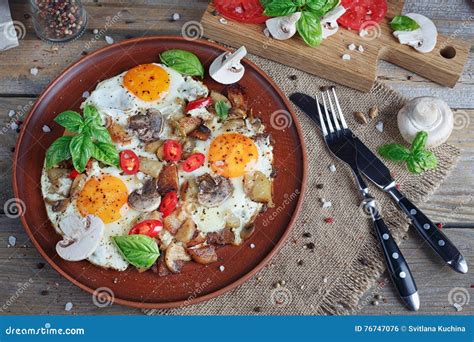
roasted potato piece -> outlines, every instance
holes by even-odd
[[[246,174],[244,177],[244,187],[245,191],[250,198],[253,201],[267,204],[270,208],[274,206],[272,199],[272,181],[265,176],[262,172],[257,171],[252,174]]]
[[[232,228],[236,228],[240,226],[240,218],[235,215],[229,210],[229,211],[226,216],[226,222],[225,227],[230,229]]]
[[[210,93],[210,97],[212,98],[213,102],[213,103],[217,103],[219,101],[223,101],[229,108],[232,106],[231,103],[227,97],[220,93],[212,90]]]
[[[188,138],[185,138],[180,141],[182,148],[182,152],[181,159],[184,160],[194,153],[194,150],[196,146],[196,142],[195,139],[190,138],[186,137]]]
[[[169,270],[173,273],[179,273],[184,263],[191,260],[191,257],[187,254],[185,249],[181,246],[173,243],[165,250],[165,263]]]
[[[144,148],[146,152],[152,153],[156,153],[159,147],[163,145],[164,141],[160,140],[158,140],[146,144]]]
[[[200,264],[208,264],[216,262],[218,259],[214,246],[210,245],[211,246],[200,247],[202,248],[188,249],[187,251],[188,253],[194,261]]]
[[[250,223],[243,227],[243,228],[240,233],[240,238],[244,240],[248,239],[255,231],[255,225],[254,223]]]
[[[194,130],[187,135],[190,137],[192,137],[199,140],[204,141],[208,140],[211,134],[211,130],[206,126],[203,124],[201,124]]]
[[[188,116],[184,116],[176,122],[175,132],[184,137],[186,136],[193,131],[200,125],[202,124],[202,120],[200,118]]]
[[[206,235],[202,233],[198,233],[196,229],[195,236],[190,241],[186,243],[186,247],[194,247],[204,243],[207,239]]]
[[[178,208],[172,213],[163,219],[163,227],[172,234],[174,235],[182,225],[186,219],[186,215],[184,211]]]
[[[234,84],[227,87],[226,88],[226,94],[234,110],[236,108],[243,110],[241,111],[247,112],[249,108],[248,99],[248,97],[243,87],[238,84]]]
[[[176,240],[185,243],[191,241],[195,234],[196,230],[196,225],[194,221],[190,218],[187,218],[178,230],[175,235]]]
[[[238,108],[232,108],[229,112],[228,118],[231,119],[243,119],[247,118],[247,112],[242,109]]]
[[[159,174],[158,179],[158,191],[162,196],[171,191],[179,191],[178,168],[176,164],[168,164],[164,165]]]
[[[107,116],[106,119],[106,126],[109,133],[111,137],[112,141],[116,143],[127,144],[131,142],[131,138],[127,132],[124,127],[123,127],[119,124],[113,121],[111,117]]]
[[[227,228],[225,228],[218,232],[214,232],[210,233],[207,235],[207,239],[210,244],[220,245],[224,245],[231,244],[235,243],[235,236],[231,229]]]
[[[158,259],[156,263],[153,265],[152,270],[153,272],[159,274],[157,275],[161,277],[164,276],[171,274],[170,270],[166,266],[164,254],[161,254]]]
[[[184,181],[180,189],[179,197],[181,201],[186,201],[188,202],[197,200],[198,189],[197,184],[193,179],[188,180],[190,181]]]
[[[159,161],[146,158],[142,157],[140,157],[140,164],[139,171],[140,171],[154,178],[158,178],[159,175],[163,167],[163,163]]]

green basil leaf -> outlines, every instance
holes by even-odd
[[[425,131],[419,131],[416,136],[412,142],[411,150],[413,154],[419,151],[423,151],[425,148],[428,136],[428,133]]]
[[[263,8],[264,8],[274,0],[260,0],[260,2]]]
[[[420,28],[419,24],[414,20],[411,18],[407,16],[399,15],[400,16],[395,16],[390,23],[391,28],[395,31],[412,31],[417,29]]]
[[[112,140],[110,134],[106,128],[102,126],[90,126],[89,129],[90,134],[93,138],[99,142],[108,143],[112,143]]]
[[[204,76],[204,68],[202,64],[196,55],[190,52],[182,50],[176,49],[168,50],[160,54],[160,59],[164,64],[173,69],[185,75],[194,76],[200,76],[202,79]]]
[[[318,16],[311,12],[302,12],[301,17],[297,23],[297,29],[300,35],[307,44],[313,47],[319,45],[322,40],[322,29],[320,21]]]
[[[423,171],[436,168],[438,163],[436,155],[433,152],[424,150],[426,151],[420,151],[413,156],[414,161],[416,162]]]
[[[102,125],[102,121],[98,111],[94,106],[87,104],[86,104],[83,110],[83,113],[85,124],[90,126],[91,125],[97,126],[98,125]]]
[[[378,153],[384,157],[390,160],[395,161],[403,161],[407,160],[410,156],[410,152],[409,149],[399,144],[392,143],[394,144],[389,144],[383,145],[378,148]]]
[[[74,136],[71,141],[69,146],[73,164],[74,168],[80,173],[84,172],[87,163],[90,158],[92,153],[93,145],[91,138],[89,134],[83,134],[78,135]]]
[[[224,101],[220,100],[215,103],[215,109],[218,116],[221,120],[225,120],[228,116],[229,110],[230,109],[229,107]]]
[[[84,124],[84,122],[82,116],[78,113],[74,111],[65,111],[59,114],[54,120],[56,122],[60,125],[64,127],[69,131],[75,133],[79,133],[82,128]]]
[[[119,167],[119,156],[118,152],[116,148],[112,143],[100,142],[95,142],[92,147],[91,156],[95,159],[108,165],[115,166]]]
[[[46,169],[49,169],[54,166],[58,164],[62,161],[71,158],[70,149],[70,143],[73,137],[71,136],[62,136],[53,142],[47,150],[46,155]]]
[[[339,4],[339,0],[308,0],[305,8],[306,10],[311,12],[315,14],[319,17],[323,16]]]
[[[415,159],[416,158],[410,157],[407,161],[407,166],[408,170],[412,173],[419,174],[423,172],[423,169]]]
[[[129,263],[138,268],[146,269],[151,267],[155,262],[159,256],[160,252],[155,239],[145,235],[135,234],[134,235],[118,236],[113,237],[113,239],[123,256]]]
[[[296,2],[289,0],[274,0],[267,4],[263,13],[264,15],[272,17],[276,17],[289,15],[296,12],[298,8],[298,6]]]

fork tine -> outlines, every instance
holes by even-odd
[[[325,122],[323,118],[319,102],[317,94],[315,96],[316,100],[316,104],[319,117],[319,119],[321,127],[323,134],[324,138],[325,137],[329,134],[328,133]]]
[[[333,97],[334,95],[335,102],[338,112],[339,117],[341,121],[342,127],[345,129],[349,128],[348,127],[344,117],[339,103],[338,98],[335,91],[335,87],[332,87]]]
[[[332,104],[330,92],[329,88],[327,88],[326,91],[328,98],[331,111],[332,117],[333,118],[336,130],[336,131],[340,131],[341,129],[340,125],[339,124],[338,116],[334,109],[333,102]]]
[[[325,110],[325,115],[327,122],[329,130],[330,133],[334,133],[333,125],[332,124],[329,116],[328,109],[324,95],[324,92],[321,93],[321,94],[323,102],[324,112]]]

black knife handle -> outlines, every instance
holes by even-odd
[[[460,273],[467,273],[467,264],[464,258],[460,252],[444,233],[438,229],[436,225],[420,210],[400,191],[394,187],[387,190],[393,197],[399,206],[412,221],[412,224],[425,241],[427,241],[434,251],[447,263],[455,270]]]

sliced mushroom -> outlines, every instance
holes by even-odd
[[[194,261],[200,264],[208,264],[216,262],[218,259],[214,246],[210,245],[211,246],[207,246],[199,248],[187,249],[188,254],[189,254]]]
[[[240,238],[244,240],[248,239],[255,231],[255,225],[253,222],[244,226],[240,233]]]
[[[173,243],[165,250],[165,263],[169,270],[173,273],[179,273],[184,263],[191,260],[191,257],[187,254],[185,248],[177,244]]]
[[[209,70],[209,74],[213,79],[219,83],[224,84],[232,84],[237,82],[242,79],[245,72],[245,68],[240,61],[246,56],[247,52],[245,45],[233,52],[225,52],[218,56],[211,64]]]
[[[152,268],[153,272],[158,274],[158,276],[163,277],[161,276],[166,276],[172,273],[170,271],[167,267],[165,262],[165,258],[164,254],[161,254],[158,259],[156,263]]]
[[[163,163],[157,160],[150,159],[142,157],[140,157],[140,162],[139,171],[140,171],[154,178],[158,178],[159,175],[163,166]]]
[[[393,34],[399,41],[402,44],[408,45],[412,47],[416,50],[422,53],[426,53],[430,52],[435,48],[437,41],[437,29],[434,23],[428,18],[420,14],[413,13],[409,13],[405,15],[413,20],[421,27],[411,31],[394,31]]]
[[[123,126],[113,121],[112,117],[107,116],[106,119],[106,126],[109,133],[113,142],[118,143],[124,144],[128,144],[131,142],[131,138]]]
[[[71,202],[70,198],[60,200],[56,201],[55,200],[52,204],[51,202],[52,207],[53,208],[51,208],[53,212],[63,212]]]
[[[57,189],[61,186],[61,179],[64,179],[69,174],[69,170],[60,168],[52,168],[47,170],[47,175],[49,180],[53,186]]]
[[[145,113],[141,113],[133,116],[129,118],[129,128],[137,132],[140,140],[144,142],[149,142],[153,141],[158,140],[163,130],[164,124],[164,119],[160,111],[153,109],[147,109]]]
[[[233,107],[238,108],[246,112],[249,108],[248,99],[246,92],[243,87],[238,84],[234,84],[227,87],[226,88],[226,94]]]
[[[266,20],[266,26],[273,39],[281,40],[285,40],[290,38],[297,32],[296,24],[301,17],[302,12],[296,12],[286,16],[276,17]]]
[[[225,228],[220,231],[216,232],[208,233],[207,237],[208,243],[217,245],[221,245],[234,244],[235,242],[235,235],[232,230],[228,228]]]
[[[161,197],[158,191],[157,186],[157,181],[155,178],[151,178],[146,180],[142,188],[136,190],[131,193],[128,198],[128,204],[134,209],[138,211],[145,212],[150,212],[157,209],[161,202]]]
[[[163,145],[164,141],[158,140],[151,142],[146,144],[144,148],[146,152],[152,153],[156,153],[159,148]]]
[[[198,188],[198,202],[202,205],[208,207],[216,207],[223,203],[226,199],[230,197],[233,192],[234,188],[230,180],[229,179],[219,175],[213,177],[209,173],[205,173],[197,178]]]
[[[177,165],[173,164],[164,165],[158,177],[158,190],[161,195],[165,195],[168,192],[174,191],[177,192],[179,188],[178,169]]]
[[[188,136],[199,140],[204,141],[208,140],[211,134],[211,130],[206,126],[204,124],[200,124],[196,129],[191,132],[190,132]]]
[[[187,116],[180,118],[176,123],[175,128],[175,132],[183,137],[185,137],[190,133],[196,129],[202,122],[200,118],[188,116]]]
[[[187,243],[192,240],[195,234],[196,230],[196,225],[194,221],[190,218],[187,218],[178,230],[175,235],[176,240],[183,243]]]
[[[99,245],[104,229],[104,223],[99,217],[90,215],[85,218],[81,218],[75,215],[69,215],[60,221],[59,226],[64,235],[62,240],[57,243],[56,250],[59,256],[65,260],[72,261],[78,261],[86,259],[93,254]]]
[[[205,233],[199,232],[196,230],[195,236],[188,242],[186,243],[186,247],[190,248],[191,247],[195,247],[204,243],[207,241],[207,237]]]
[[[339,27],[337,21],[346,11],[345,7],[341,5],[338,5],[331,10],[322,17],[321,19],[322,35],[323,39],[325,39],[334,34],[338,31]]]
[[[260,171],[256,171],[251,174],[246,174],[244,177],[244,187],[245,191],[252,201],[263,203],[267,204],[270,208],[274,206],[272,199],[272,181],[268,178]]]
[[[86,183],[87,177],[85,174],[79,174],[74,180],[71,186],[69,197],[72,198],[76,197],[80,192]]]

